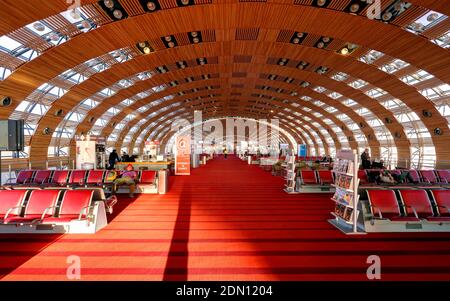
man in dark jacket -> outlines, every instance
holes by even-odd
[[[115,149],[110,153],[109,158],[109,169],[114,169],[116,162],[120,162],[120,159]]]
[[[364,169],[370,169],[371,167],[370,157],[368,148],[367,147],[361,155],[361,159],[362,167]]]

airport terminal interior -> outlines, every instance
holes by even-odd
[[[230,280],[249,281],[450,280],[450,0],[12,0],[0,0],[0,280]]]

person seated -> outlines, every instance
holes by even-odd
[[[411,173],[407,170],[402,170],[400,174],[398,175],[394,175],[394,177],[397,183],[403,183],[407,182],[406,180],[411,183],[414,183],[414,180],[410,174]]]
[[[129,188],[129,196],[131,199],[134,195],[134,193],[136,186],[136,185],[135,181],[137,177],[137,173],[134,170],[133,166],[130,164],[128,164],[125,170],[126,171],[121,174],[121,176],[115,179],[113,184],[112,193],[115,194],[117,190],[118,186],[127,185]]]
[[[130,157],[129,156],[126,152],[123,152],[121,159],[122,162],[129,162]]]
[[[371,183],[375,183],[379,184],[380,182],[381,172],[376,170],[368,170],[367,173],[368,181]]]
[[[391,184],[395,184],[396,182],[392,175],[389,171],[385,170],[381,172],[380,171],[380,176],[379,181],[382,183]]]

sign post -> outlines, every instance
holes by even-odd
[[[175,175],[190,175],[190,153],[191,155],[190,137],[188,136],[178,136],[176,140],[176,145],[175,168]]]

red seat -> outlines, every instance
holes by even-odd
[[[69,190],[65,192],[62,202],[59,207],[59,211],[58,216],[47,217],[40,221],[44,224],[63,223],[78,219],[85,219],[89,211],[89,207],[92,201],[94,190]]]
[[[25,207],[25,210],[23,216],[11,216],[5,217],[4,222],[5,224],[10,223],[30,223],[36,220],[39,220],[43,217],[51,217],[55,211],[55,207],[60,195],[61,191],[59,190],[33,190]]]
[[[86,184],[90,185],[94,185],[101,186],[103,183],[105,172],[104,170],[90,170],[87,177]]]
[[[303,184],[315,184],[319,183],[317,181],[316,175],[314,170],[302,170],[300,171],[301,177]]]
[[[156,182],[156,171],[150,170],[143,170],[141,173],[141,175],[139,181],[140,184],[155,184]]]
[[[54,171],[50,184],[53,185],[63,186],[67,184],[68,174],[69,176],[69,171],[67,170],[58,170]]]
[[[358,170],[358,177],[360,181],[360,185],[365,185],[370,184],[367,174],[365,170]]]
[[[424,182],[428,183],[435,184],[440,182],[433,170],[424,170],[420,171],[421,174]]]
[[[440,216],[445,217],[450,217],[450,190],[432,190],[431,192],[436,205],[437,205],[438,211]]]
[[[318,173],[319,180],[322,185],[329,185],[334,183],[334,179],[331,170],[319,170]]]
[[[408,216],[412,217],[413,216],[420,219],[427,219],[434,215],[432,205],[425,190],[400,190],[400,196],[403,203],[405,207],[405,210]]]
[[[450,183],[450,171],[448,170],[437,170],[436,172],[440,180],[440,182],[445,183]]]
[[[28,192],[27,190],[0,190],[0,222],[3,223],[5,215],[7,214],[10,216],[19,216],[22,210],[22,206]]]
[[[34,172],[33,170],[21,170],[23,171],[19,171],[19,172],[16,179],[15,184],[22,184],[31,183]]]
[[[412,217],[408,217],[402,216],[399,205],[397,199],[393,190],[368,190],[367,192],[370,205],[371,212],[374,218],[378,218],[387,219],[393,221],[419,221],[419,219]]]
[[[415,183],[420,183],[421,181],[419,174],[417,170],[412,169],[408,171],[410,172],[409,173],[412,179],[412,182]]]
[[[72,170],[70,176],[68,184],[73,185],[84,185],[87,172],[86,170]]]
[[[36,184],[38,185],[43,184],[48,182],[51,176],[52,171],[50,170],[37,170],[34,178],[31,184]]]

